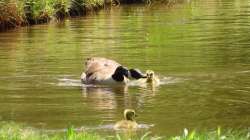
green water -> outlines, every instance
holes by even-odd
[[[174,134],[180,133],[185,128],[202,130],[203,129],[213,129],[219,126],[233,128],[250,127],[250,18],[250,2],[246,0],[195,0],[178,4],[170,8],[163,5],[150,7],[138,6],[124,6],[100,11],[95,15],[91,15],[86,17],[67,20],[61,23],[55,23],[21,28],[4,33],[0,33],[0,121],[12,121],[20,123],[24,123],[37,128],[44,128],[50,130],[62,130],[73,124],[76,128],[83,127],[90,130],[107,131],[118,120],[122,118],[123,108],[134,108],[138,114],[137,122],[144,126],[143,131],[151,131],[157,135]],[[91,56],[98,56],[111,58],[128,67],[135,67],[143,70],[152,69],[159,75],[163,84],[156,88],[148,87],[129,86],[124,88],[110,87],[101,88],[87,87],[81,87],[79,83],[80,74],[84,69],[84,59]]]

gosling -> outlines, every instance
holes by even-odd
[[[117,130],[124,130],[135,129],[139,126],[138,125],[135,120],[136,115],[134,110],[132,109],[125,109],[124,112],[124,120],[119,121],[114,125],[114,129]]]
[[[147,79],[146,77],[146,83],[150,83],[154,85],[159,85],[160,83],[160,79],[155,75],[154,71],[150,70],[148,70],[146,71],[146,75]]]

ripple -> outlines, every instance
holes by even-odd
[[[76,87],[80,87],[82,85],[80,80],[79,79],[75,79],[61,78],[63,79],[58,79],[59,81],[60,82],[56,85],[61,86],[67,86]]]
[[[78,132],[84,131],[99,130],[106,131],[104,130],[109,131],[114,131],[114,124],[104,124],[106,125],[90,126],[83,126],[76,128],[73,129]],[[147,129],[146,130],[151,128],[154,127],[154,124],[145,124],[141,123],[143,124],[138,124],[138,128],[136,129],[137,131],[139,130],[143,130]],[[44,131],[49,132],[65,132],[69,129],[52,129],[50,130],[48,129]]]
[[[61,86],[78,87],[84,87],[82,88],[87,87],[107,87],[107,85],[99,85],[87,84],[83,84],[82,85],[81,80],[77,79],[63,78],[59,79],[58,78],[59,83],[58,81],[57,86]],[[157,86],[171,84],[177,83],[183,81],[183,79],[175,77],[162,77],[158,79],[160,80],[160,82]],[[137,80],[130,80],[128,84],[126,85],[128,86],[132,86],[132,87],[136,86],[141,87],[147,86],[147,83],[142,83],[141,81]],[[108,86],[113,86],[111,85],[110,85]]]

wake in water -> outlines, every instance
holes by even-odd
[[[60,78],[62,79],[58,79],[59,83],[58,81],[57,86],[61,86],[78,87],[84,87],[82,88],[87,87],[107,87],[107,85],[99,85],[87,84],[89,85],[85,84],[82,84],[80,79]],[[159,79],[160,81],[158,85],[156,85],[156,86],[172,84],[177,83],[182,81],[182,79],[181,78],[171,77],[160,77]],[[142,83],[137,80],[132,80],[126,85],[131,86],[133,86],[144,87],[148,85],[148,83]]]
[[[65,86],[76,87],[80,87],[82,85],[81,80],[77,79],[73,79],[63,78],[62,79],[58,79],[59,81],[60,82],[56,85],[61,86]]]
[[[114,124],[108,124],[104,125],[100,125],[96,127],[81,127],[80,129],[84,128],[86,130],[104,130],[102,129],[109,130],[114,130]],[[148,129],[154,126],[154,124],[138,124],[137,130],[138,129]]]
[[[101,125],[95,126],[89,127],[91,126],[83,126],[76,128],[74,128],[74,130],[79,132],[82,131],[92,131],[94,130],[99,131],[97,130],[101,131],[105,130],[106,131],[115,131],[114,126],[114,124],[107,124],[105,125]],[[138,124],[138,129],[137,127],[136,131],[142,130],[146,130],[151,128],[154,127],[154,124]],[[66,132],[69,130],[67,129],[55,129],[51,130],[45,130],[48,132]]]

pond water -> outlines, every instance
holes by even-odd
[[[246,0],[193,0],[193,1],[176,4],[172,8],[165,5],[149,7],[139,5],[115,7],[111,9],[102,10],[95,14],[81,18],[70,19],[57,24],[41,25],[21,28],[0,34],[0,121],[11,121],[24,123],[37,128],[44,128],[50,130],[62,130],[73,124],[76,128],[82,128],[105,131],[118,120],[122,119],[122,113],[125,108],[134,108],[138,114],[137,121],[144,128],[158,135],[169,135],[181,133],[184,128],[201,130],[206,129],[215,129],[219,126],[232,128],[250,126],[250,38],[249,34],[250,28],[250,2]],[[157,87],[141,87],[137,86],[117,87],[91,87],[81,86],[79,78],[81,73],[84,69],[84,59],[91,56],[99,56],[113,59],[130,68],[138,68],[142,70],[153,69],[164,83]]]

